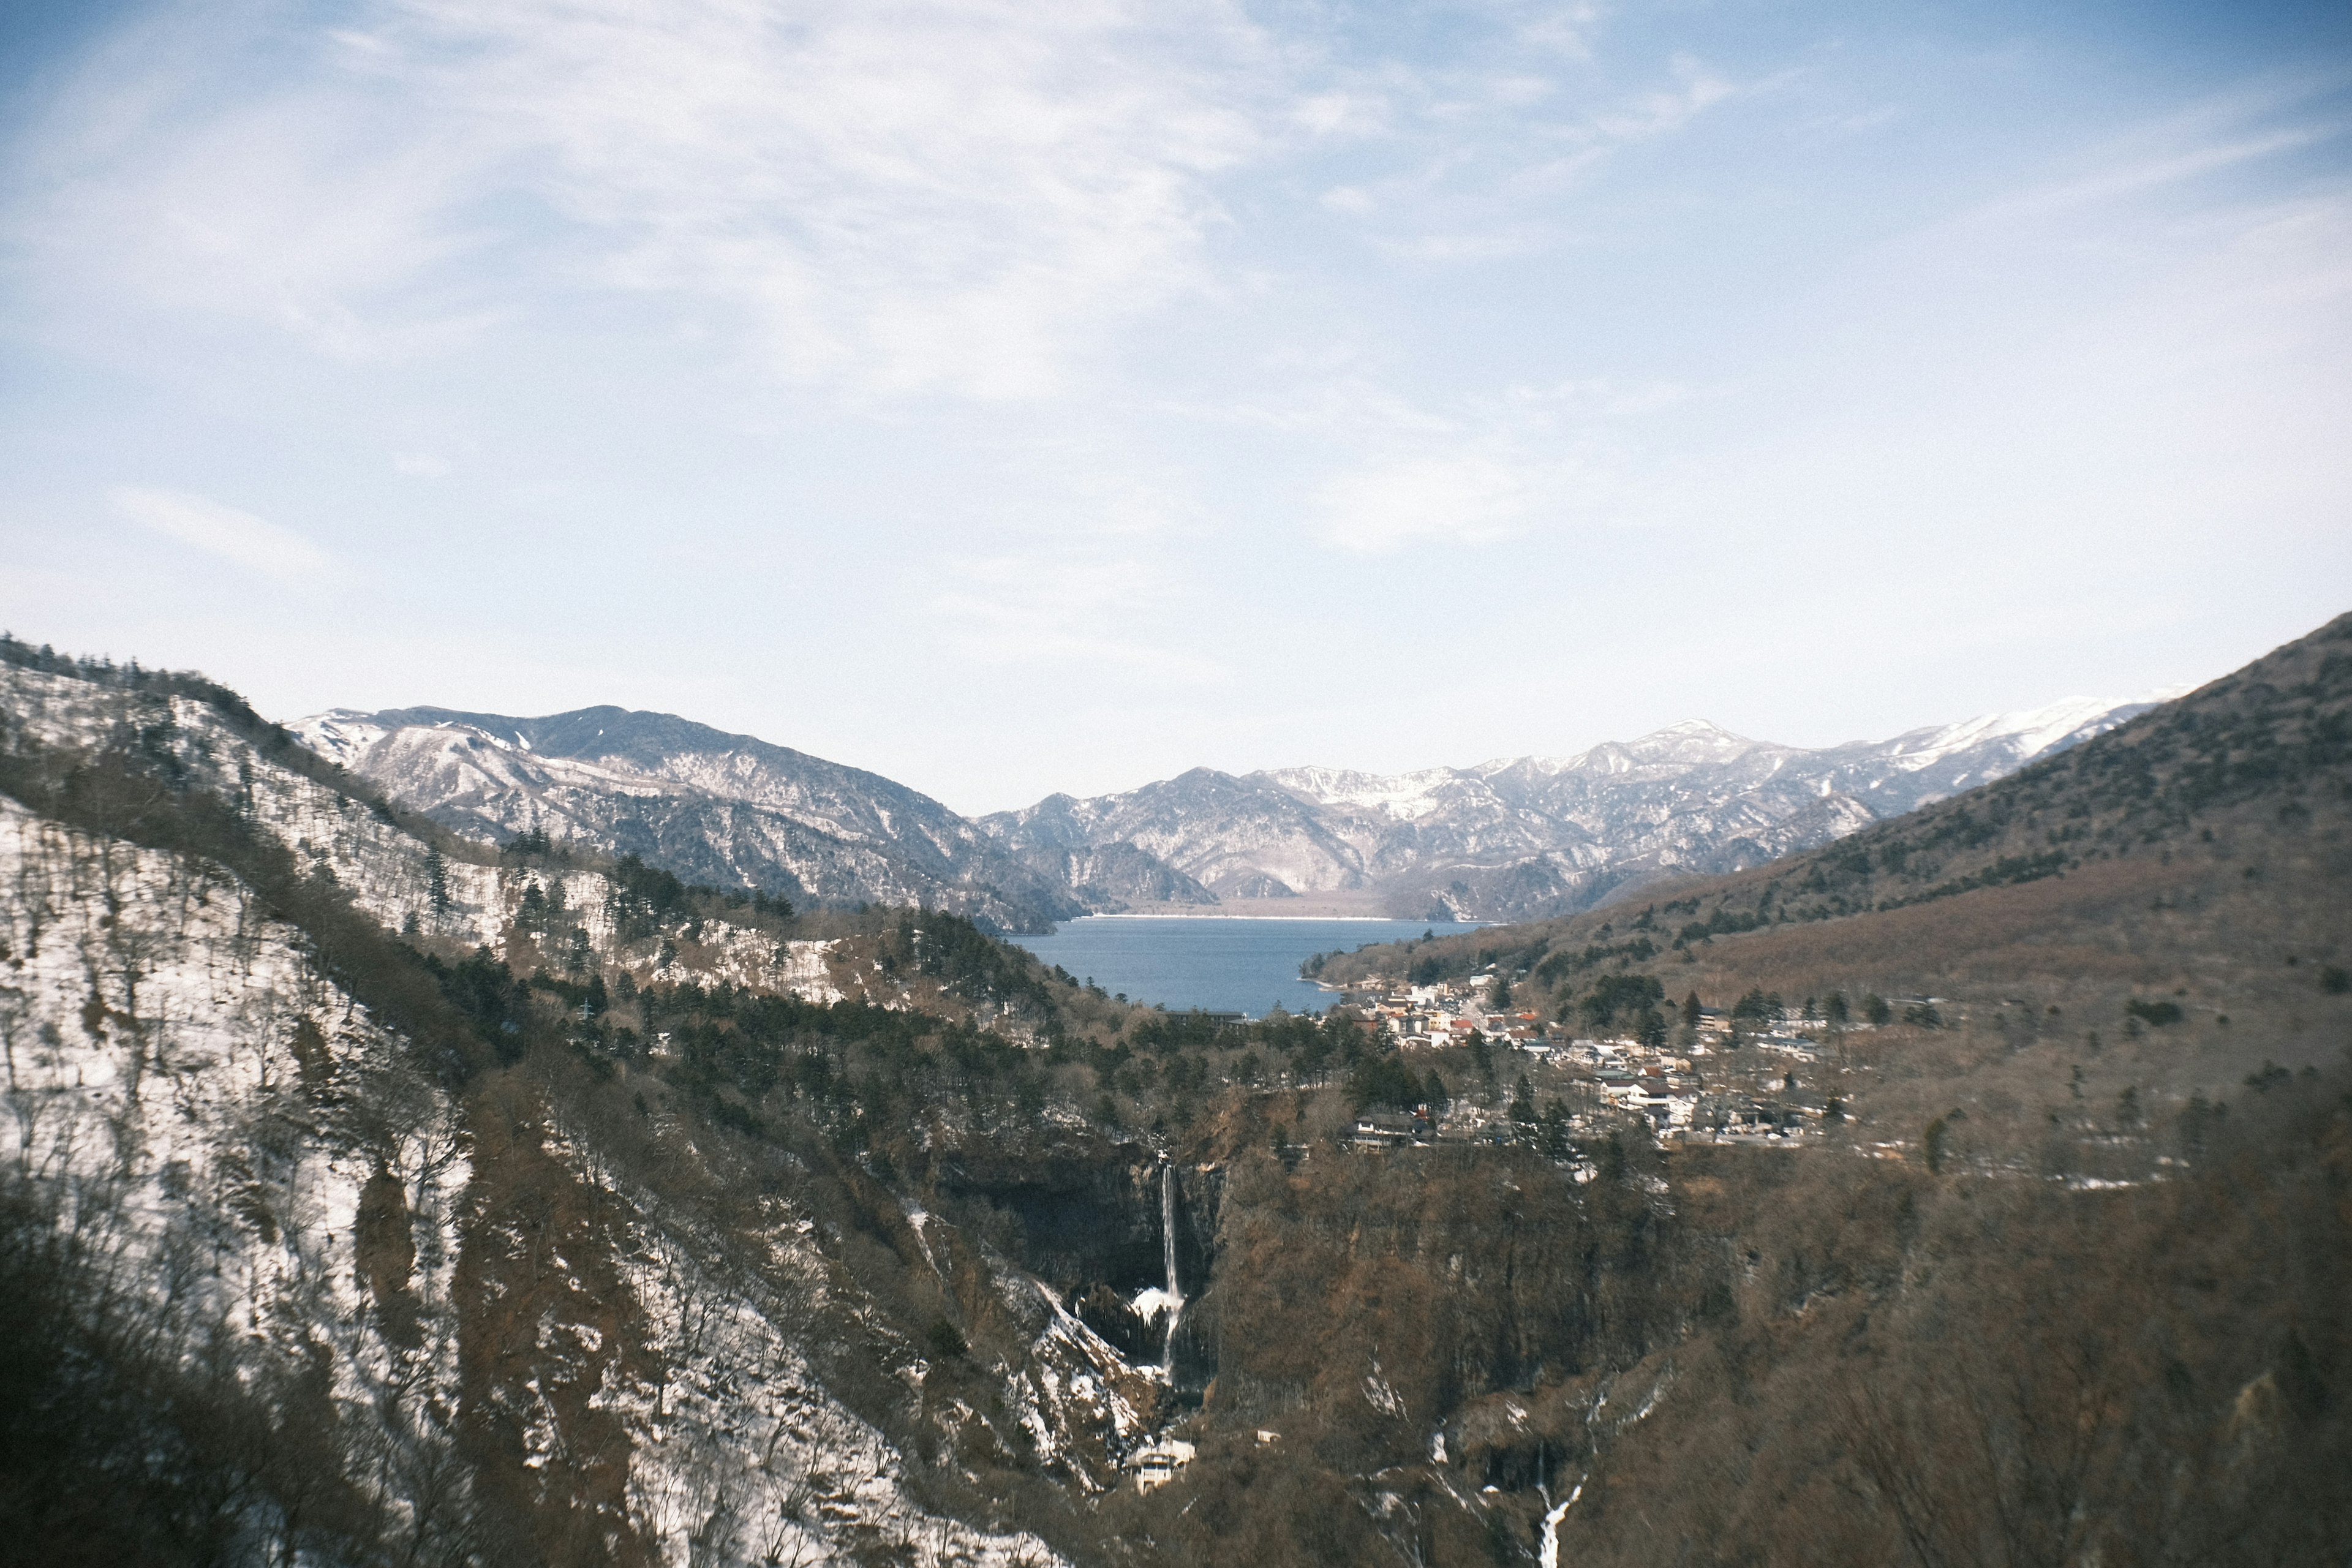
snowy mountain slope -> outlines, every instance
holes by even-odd
[[[1281,791],[1255,788],[1250,782],[1206,769],[1125,795],[1082,801],[1060,795],[1024,812],[1001,814],[982,820],[1016,847],[1042,845],[1094,849],[1124,843],[1176,869],[1194,885],[1214,893],[1231,891],[1234,882],[1268,875],[1293,888],[1356,887],[1358,853],[1313,805]],[[1204,837],[1200,828],[1204,819],[1218,825],[1214,835]]]
[[[652,941],[624,943],[616,931],[613,885],[601,872],[499,857],[483,847],[452,839],[431,845],[348,788],[302,770],[306,759],[283,746],[269,746],[266,726],[227,724],[210,704],[191,696],[139,690],[0,661],[0,710],[15,741],[75,752],[124,750],[159,766],[183,785],[228,802],[239,815],[291,851],[305,869],[347,892],[355,906],[387,929],[489,947],[501,960],[520,963],[556,960],[572,930],[582,931],[594,955],[650,979],[661,967]],[[807,986],[825,989],[831,983],[810,972],[805,955],[777,960],[773,942],[721,920],[704,921],[683,964],[719,978],[792,989],[793,973]],[[517,924],[534,891],[551,913]]]
[[[982,1523],[901,1446],[921,1432],[924,1454],[1002,1454],[1017,1428],[1039,1474],[1100,1494],[1158,1415],[1163,1386],[1083,1327],[1019,1263],[950,1219],[916,1214],[905,1245],[994,1348],[943,1382],[892,1273],[828,1184],[759,1177],[662,1088],[692,1050],[651,1028],[655,995],[745,994],[885,1012],[930,1007],[984,1022],[911,953],[878,963],[871,940],[786,938],[703,907],[656,916],[602,872],[535,857],[488,865],[454,859],[256,720],[172,686],[0,662],[0,1031],[9,1115],[0,1137],[0,1260],[55,1298],[50,1321],[89,1324],[90,1376],[176,1389],[170,1400],[88,1384],[59,1408],[124,1408],[121,1427],[77,1415],[73,1430],[236,1489],[236,1502],[205,1514],[225,1560],[587,1561],[731,1564],[903,1560],[1040,1565],[1063,1560],[1031,1532]],[[304,1433],[258,1461],[218,1435],[247,1426]],[[422,960],[392,942],[399,929],[436,953],[446,1003],[416,992]],[[137,1491],[176,1531],[178,1483],[163,1476]],[[641,996],[618,1030],[579,997]],[[559,999],[513,983],[533,973],[572,986]]]
[[[1120,913],[1137,903],[1213,905],[1217,896],[1150,853],[1127,842],[1072,847],[1032,838],[1006,840],[1010,851],[1041,877],[1066,888],[1091,913]]]
[[[1062,882],[1024,863],[977,826],[926,796],[879,776],[741,735],[729,734],[672,716],[599,707],[531,720],[420,707],[366,715],[340,710],[301,721],[293,729],[312,749],[378,784],[405,804],[474,838],[499,841],[532,828],[642,858],[692,882],[782,891],[807,902],[910,904],[946,909],[1010,929],[1031,929],[1079,911]]]
[[[0,1131],[13,1213],[48,1215],[71,1245],[71,1276],[112,1275],[131,1284],[110,1310],[153,1355],[203,1368],[201,1387],[251,1389],[313,1447],[264,1465],[248,1501],[220,1524],[227,1556],[257,1561],[297,1531],[278,1499],[318,1478],[306,1465],[376,1480],[352,1502],[350,1524],[439,1558],[467,1531],[472,1500],[457,1459],[458,1324],[453,1289],[468,1163],[451,1100],[310,957],[306,941],[217,866],[78,833],[0,800],[0,937],[10,961],[0,995],[9,1115]]]
[[[79,835],[0,800],[0,876],[15,895],[0,916],[12,975],[0,993],[0,1029],[11,1045],[0,1160],[39,1173],[37,1190],[87,1253],[152,1284],[148,1310],[194,1350],[221,1323],[255,1323],[228,1376],[303,1407],[299,1423],[333,1447],[310,1458],[384,1483],[362,1527],[439,1559],[491,1539],[499,1488],[463,1457],[465,1411],[487,1399],[516,1411],[523,1475],[569,1489],[536,1500],[568,1510],[582,1486],[571,1452],[608,1421],[629,1456],[626,1492],[612,1521],[644,1534],[654,1562],[836,1562],[860,1540],[943,1543],[974,1564],[1054,1561],[1034,1538],[992,1534],[925,1511],[907,1495],[898,1457],[874,1427],[824,1392],[794,1340],[803,1311],[748,1276],[715,1281],[652,1201],[639,1198],[612,1222],[624,1243],[599,1260],[567,1236],[572,1282],[541,1305],[505,1377],[486,1387],[478,1349],[519,1238],[499,1193],[476,1179],[477,1134],[460,1102],[415,1069],[404,1042],[320,973],[306,939],[215,866]],[[299,1532],[283,1506],[256,1501],[232,1525],[232,1548]],[[552,1129],[480,1174],[515,1177],[518,1163],[563,1163],[573,1146]],[[323,1385],[301,1386],[311,1362],[331,1369]]]
[[[351,892],[361,907],[384,924],[398,927],[409,913],[432,907],[431,868],[415,837],[346,792],[299,770],[286,755],[272,755],[197,699],[135,689],[0,662],[0,708],[17,736],[49,747],[89,751],[117,748],[162,763],[177,777],[226,801]],[[448,860],[444,915],[451,932],[490,941],[503,921],[496,871],[490,865]]]
[[[1484,919],[1522,919],[1583,908],[1622,888],[1671,873],[1713,873],[1754,866],[2003,775],[2121,723],[2154,703],[2071,700],[2043,709],[1913,731],[1890,740],[1811,750],[1758,742],[1696,720],[1566,758],[1528,757],[1388,776],[1327,768],[1291,768],[1236,776],[1204,769],[1117,795],[1081,800],[1057,795],[1027,809],[984,817],[982,824],[1018,847],[1042,844],[1098,851],[1129,843],[1224,897],[1372,889],[1402,916],[1436,909]]]

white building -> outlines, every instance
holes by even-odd
[[[1192,1460],[1196,1450],[1193,1444],[1171,1437],[1138,1451],[1128,1462],[1135,1473],[1139,1492],[1148,1492],[1172,1480],[1179,1470]]]

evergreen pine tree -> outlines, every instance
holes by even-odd
[[[1545,1106],[1542,1118],[1542,1149],[1547,1157],[1556,1160],[1569,1159],[1573,1152],[1569,1134],[1569,1117],[1561,1101],[1554,1097]]]

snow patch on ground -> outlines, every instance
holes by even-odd
[[[350,1430],[378,1431],[413,1464],[446,1464],[457,1384],[456,1314],[449,1292],[457,1256],[457,1209],[470,1171],[451,1106],[404,1060],[405,1047],[315,968],[298,932],[270,918],[243,884],[216,867],[71,831],[0,798],[0,1042],[7,1116],[0,1123],[0,1158],[100,1255],[122,1258],[129,1278],[192,1328],[233,1321],[247,1331],[244,1352],[331,1366],[331,1395]],[[370,1183],[396,1180],[415,1255],[404,1278],[382,1279],[409,1327],[394,1334],[362,1276],[358,1231]]]
[[[824,1390],[796,1336],[825,1312],[844,1310],[828,1287],[829,1266],[812,1240],[815,1226],[784,1198],[766,1200],[761,1247],[753,1261],[734,1260],[711,1238],[676,1236],[660,1223],[655,1198],[615,1184],[583,1159],[583,1144],[559,1129],[544,1140],[549,1152],[630,1207],[626,1252],[614,1262],[644,1321],[644,1343],[660,1372],[606,1383],[591,1403],[621,1415],[631,1436],[629,1509],[665,1564],[844,1563],[883,1557],[997,1568],[1062,1562],[1032,1534],[990,1532],[925,1510],[908,1495],[902,1462],[879,1432]]]
[[[1583,1482],[1580,1480],[1566,1498],[1545,1514],[1542,1521],[1539,1540],[1538,1561],[1541,1568],[1559,1568],[1558,1527],[1580,1497]]]
[[[991,1533],[923,1510],[908,1496],[900,1459],[877,1431],[825,1394],[792,1335],[778,1326],[805,1318],[757,1281],[715,1274],[653,1226],[642,1222],[633,1230],[634,1255],[621,1260],[631,1290],[648,1321],[647,1343],[665,1367],[661,1383],[609,1389],[600,1397],[627,1415],[635,1444],[629,1485],[630,1502],[667,1563],[863,1561],[877,1549],[982,1566],[1061,1562],[1032,1535]]]

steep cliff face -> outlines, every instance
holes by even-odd
[[[822,903],[920,904],[969,915],[1005,930],[1035,930],[1082,910],[1054,868],[1042,874],[940,804],[880,776],[670,716],[597,707],[534,720],[421,708],[365,714],[340,710],[303,720],[293,728],[309,745],[435,819],[477,838],[499,842],[532,828],[640,858],[695,883],[764,889]]]
[[[0,810],[0,872],[14,893],[3,937],[14,962],[0,1004],[10,1054],[6,1145],[15,1214],[46,1218],[88,1273],[136,1280],[118,1311],[143,1325],[148,1355],[201,1358],[208,1423],[233,1400],[309,1447],[252,1462],[246,1495],[215,1524],[228,1555],[257,1558],[281,1542],[355,1561],[414,1551],[433,1560],[706,1562],[829,1561],[875,1544],[933,1542],[984,1563],[1048,1561],[1035,1540],[971,1529],[914,1500],[895,1444],[830,1393],[811,1358],[839,1353],[865,1306],[854,1284],[836,1280],[808,1210],[782,1194],[766,1200],[755,1250],[646,1187],[543,1092],[497,1075],[455,1083],[330,976],[307,936],[218,868],[46,824],[12,805]],[[1040,1300],[1031,1305],[1026,1375],[1057,1384],[1089,1370],[1088,1347]],[[1060,1398],[1034,1416],[1048,1441],[1091,1443],[1109,1407]],[[119,1344],[110,1372],[141,1387],[165,1374],[131,1363]],[[338,1506],[304,1514],[305,1493],[332,1485]],[[204,1434],[163,1430],[167,1446],[204,1441]]]
[[[1081,800],[1057,795],[1027,809],[982,818],[982,825],[1014,846],[1050,844],[1072,852],[1132,847],[1224,899],[1369,890],[1402,917],[1434,912],[1484,920],[1526,919],[1572,911],[1663,875],[1713,874],[1759,865],[2002,775],[2120,724],[2150,704],[2073,700],[2042,710],[1912,731],[1889,741],[1809,750],[1756,742],[1695,721],[1567,758],[1530,757],[1388,776],[1322,768],[1285,769],[1235,776],[1203,769],[1121,795]]]

